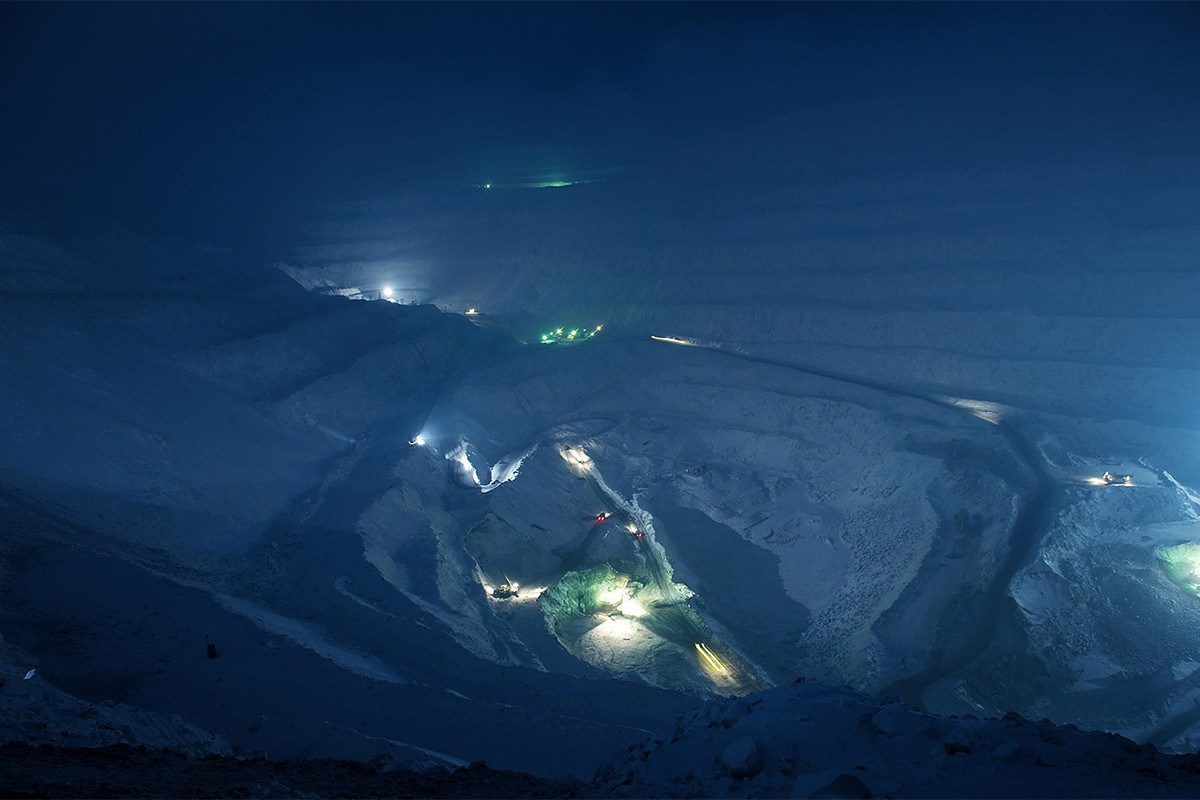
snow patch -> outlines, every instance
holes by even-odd
[[[363,677],[395,684],[411,684],[409,680],[402,678],[376,658],[362,654],[327,639],[324,634],[313,627],[271,611],[256,604],[224,594],[215,593],[212,597],[224,608],[248,619],[266,631],[284,636],[303,647],[347,670]]]

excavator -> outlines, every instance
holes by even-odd
[[[1105,471],[1102,477],[1102,479],[1106,485],[1132,485],[1132,476],[1128,475],[1115,475],[1109,471]]]
[[[518,595],[518,589],[516,585],[512,583],[507,574],[502,571],[504,582],[493,589],[492,592],[493,597],[500,599],[514,597]]]

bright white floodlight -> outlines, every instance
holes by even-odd
[[[392,287],[388,286],[384,286],[382,290],[383,296],[388,299],[391,299],[393,295],[393,291]]]

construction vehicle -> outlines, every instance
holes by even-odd
[[[492,596],[498,599],[503,599],[518,596],[518,588],[516,584],[512,583],[506,574],[502,571],[502,575],[504,579],[503,583],[495,587],[492,591]]]

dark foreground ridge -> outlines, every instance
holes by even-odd
[[[518,772],[493,769],[480,762],[454,770],[437,767],[422,771],[389,768],[381,760],[371,763],[331,759],[275,760],[214,755],[192,759],[178,752],[122,744],[98,748],[39,746],[12,743],[0,746],[0,798],[132,798],[267,797],[274,798],[359,797],[541,798],[577,796],[579,783],[571,780],[553,781]]]
[[[592,781],[542,778],[520,772],[492,769],[482,762],[455,769],[434,767],[418,770],[385,756],[366,762],[348,760],[241,758],[225,754],[195,757],[178,750],[123,744],[86,748],[10,743],[0,747],[0,798],[256,797],[623,798],[712,797],[754,797],[1159,798],[1200,796],[1200,754],[1167,754],[1112,733],[1086,731],[1009,714],[999,719],[936,716],[851,690],[809,682],[801,682],[745,697],[704,702],[677,719],[673,734],[627,748],[599,766]]]

